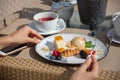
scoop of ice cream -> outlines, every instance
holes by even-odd
[[[71,44],[77,46],[80,50],[84,50],[85,48],[85,41],[83,37],[76,37],[71,40]]]

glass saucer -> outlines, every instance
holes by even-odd
[[[108,37],[113,36],[113,42],[118,43],[120,43],[120,38],[114,31],[114,29],[110,29],[107,33],[107,37],[110,38]]]

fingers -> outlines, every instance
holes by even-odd
[[[43,36],[42,36],[36,31],[32,29],[31,32],[33,35],[40,39],[43,39]]]
[[[40,42],[43,38],[43,36],[42,36],[36,31],[28,26],[23,27],[27,30],[25,31],[28,31],[28,36],[29,34],[28,41],[28,42],[35,43],[36,44]]]
[[[28,38],[28,41],[27,42],[33,43],[38,44],[36,43],[40,43],[41,40],[35,37],[31,38]]]
[[[92,67],[92,71],[96,71],[97,73],[98,69],[98,63],[94,56],[92,54],[92,63],[93,61]]]
[[[91,57],[87,57],[86,61],[84,62],[80,68],[82,69],[80,70],[86,71],[91,64],[92,60],[91,61]]]
[[[27,33],[33,35],[39,39],[43,39],[43,35],[42,37],[37,31],[33,29],[28,26],[25,26],[19,30],[24,30],[24,31],[29,32]]]
[[[43,39],[43,36],[42,36],[36,31],[32,29],[29,30],[31,30],[31,34],[33,34],[35,36],[39,39]]]

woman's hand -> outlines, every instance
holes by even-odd
[[[44,39],[43,38],[38,32],[27,26],[26,26],[22,28],[21,28],[14,32],[8,35],[11,37],[12,37],[13,41],[14,44],[18,44],[27,43],[35,43],[36,44],[40,42],[40,40]]]
[[[92,57],[88,57],[84,63],[85,64],[82,64],[80,68],[76,71],[74,72],[70,79],[71,80],[96,80],[96,79],[98,76],[98,64],[95,58],[93,57],[95,56],[90,56]]]
[[[0,41],[1,39],[0,44],[0,48],[1,48],[12,45],[18,44],[31,43],[35,43],[36,44],[40,42],[43,38],[38,32],[27,26],[25,26],[12,33],[6,36],[2,37],[0,37]]]

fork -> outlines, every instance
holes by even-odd
[[[96,45],[96,29],[95,31],[91,33],[92,37],[94,37],[95,43],[95,45],[94,45],[92,50],[94,50],[94,49]]]
[[[109,41],[110,39],[107,49],[107,53],[108,55],[109,51],[111,45],[113,41],[113,37],[114,33],[113,35],[109,36]]]

